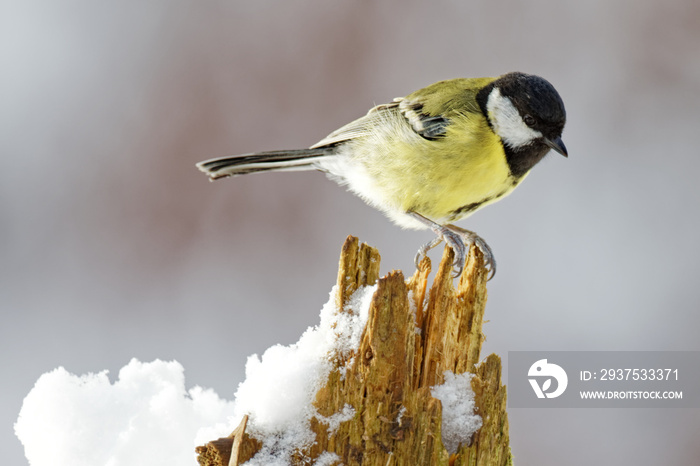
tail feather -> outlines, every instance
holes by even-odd
[[[277,171],[310,170],[317,169],[314,165],[318,158],[332,154],[328,148],[271,151],[223,157],[202,161],[196,165],[198,169],[206,174],[213,180],[221,178],[265,171]]]

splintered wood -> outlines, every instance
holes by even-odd
[[[492,354],[479,364],[481,346],[484,339],[482,327],[486,296],[487,271],[479,248],[472,248],[455,291],[452,275],[453,252],[446,247],[431,288],[427,289],[431,266],[428,257],[424,258],[415,274],[407,282],[399,270],[379,279],[380,256],[377,251],[349,236],[342,248],[338,277],[337,312],[348,312],[346,305],[352,294],[360,287],[377,283],[378,287],[372,299],[368,320],[357,352],[349,357],[334,359],[335,369],[331,372],[325,385],[316,393],[315,406],[322,419],[311,418],[310,427],[316,435],[316,442],[290,459],[292,464],[312,464],[324,452],[333,452],[341,459],[333,465],[512,465],[506,409],[506,390],[501,381],[501,359]],[[442,403],[431,396],[431,387],[444,383],[444,371],[475,373],[472,382],[478,414],[482,417],[483,425],[467,444],[462,444],[456,453],[449,455],[442,443]],[[261,448],[260,442],[245,433],[246,418],[230,437],[213,441],[197,449],[199,463],[204,466],[230,466],[243,464]],[[321,420],[342,411],[347,404],[353,408],[355,415],[332,430]]]

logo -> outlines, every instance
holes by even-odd
[[[538,398],[555,398],[561,395],[566,389],[568,382],[568,378],[566,373],[563,368],[558,365],[552,363],[548,363],[546,359],[542,359],[535,362],[528,371],[529,381]],[[550,391],[552,379],[556,380],[556,390]],[[543,379],[541,386],[537,379]]]

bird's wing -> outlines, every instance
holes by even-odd
[[[476,99],[476,94],[480,88],[495,78],[480,78],[478,79],[456,79],[439,82],[413,93],[406,97],[397,98],[391,103],[379,105],[373,108],[364,116],[338,129],[311,147],[316,148],[335,145],[356,138],[369,135],[375,126],[387,120],[401,115],[417,134],[428,140],[434,140],[444,136],[453,117],[459,114],[481,112]]]
[[[388,119],[396,118],[399,113],[411,126],[416,133],[427,139],[436,139],[444,134],[450,121],[441,115],[434,116],[422,112],[423,104],[416,101],[410,101],[405,98],[396,98],[391,103],[379,105],[373,108],[364,116],[336,130],[311,147],[311,149],[338,144],[356,138],[369,135],[373,128]]]

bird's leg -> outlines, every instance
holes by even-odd
[[[460,235],[470,247],[474,243],[482,251],[484,258],[484,263],[486,267],[490,269],[488,280],[490,280],[495,276],[496,270],[496,262],[495,257],[490,247],[483,238],[482,238],[474,232],[451,224],[444,227]]]
[[[461,275],[466,258],[466,255],[468,250],[465,244],[462,236],[462,232],[452,230],[446,226],[441,225],[413,211],[410,211],[406,213],[428,227],[437,235],[437,238],[422,246],[418,251],[416,259],[426,254],[428,250],[435,246],[444,240],[447,245],[454,251],[455,259],[453,264],[454,276],[457,277]]]

